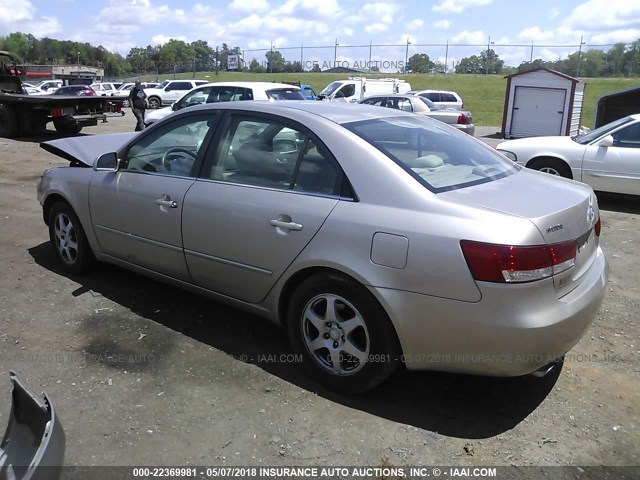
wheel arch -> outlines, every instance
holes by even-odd
[[[65,198],[62,194],[55,192],[57,193],[52,193],[47,196],[42,206],[43,210],[43,218],[44,222],[48,227],[49,223],[49,217],[52,206],[59,201],[66,203],[77,215],[77,213],[67,198]]]
[[[373,300],[378,303],[380,307],[386,314],[395,334],[397,344],[402,350],[402,344],[395,324],[392,317],[383,304],[370,289],[354,276],[337,268],[329,266],[308,266],[294,273],[291,277],[287,279],[281,290],[277,301],[278,313],[277,319],[282,327],[287,328],[287,323],[290,301],[292,296],[298,285],[313,276],[321,274],[334,275],[342,277],[352,282],[362,285],[368,290]]]
[[[569,178],[573,179],[573,172],[570,165],[565,159],[558,156],[550,155],[539,155],[532,158],[524,165],[528,168],[536,169],[533,167],[537,163],[545,161],[557,162],[567,167],[567,171],[571,174]]]

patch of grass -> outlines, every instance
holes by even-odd
[[[414,74],[405,75],[381,74],[379,75],[366,75],[370,78],[396,77],[403,78],[410,82],[413,89],[440,89],[457,91],[464,100],[464,108],[472,112],[474,124],[485,126],[502,126],[507,80],[502,75],[468,75],[454,74],[450,75]],[[212,82],[225,81],[240,81],[299,82],[310,85],[318,92],[333,81],[346,79],[349,75],[345,74],[311,73],[257,74],[241,72],[221,72],[217,75],[213,72],[196,72],[195,79],[207,79]],[[599,96],[605,93],[639,85],[639,78],[585,78],[580,80],[586,81],[585,96],[581,124],[588,127],[593,127],[596,103]],[[193,73],[176,74],[176,78],[193,78]],[[174,78],[173,73],[159,76],[160,80]],[[147,80],[155,80],[155,75],[143,77]]]

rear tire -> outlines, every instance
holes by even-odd
[[[555,158],[540,158],[531,162],[527,166],[532,169],[536,170],[553,175],[571,179],[572,175],[570,167],[563,161]]]
[[[369,291],[362,285],[344,276],[337,274],[319,274],[304,280],[294,292],[289,303],[287,325],[291,342],[296,352],[302,355],[311,375],[318,381],[333,390],[348,393],[360,393],[372,389],[384,381],[399,366],[401,349],[394,329],[385,311]]]
[[[74,122],[69,121],[69,122],[54,122],[54,126],[57,132],[67,135],[75,134],[81,131],[83,127],[74,121]]]
[[[12,138],[18,134],[19,128],[18,120],[16,114],[14,110],[10,105],[0,104],[0,137],[8,138]]]
[[[73,209],[66,202],[58,201],[50,208],[48,219],[50,241],[54,249],[63,269],[70,274],[80,274],[89,270],[95,264],[95,259],[81,224]]]

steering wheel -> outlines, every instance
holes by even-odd
[[[163,156],[161,162],[162,166],[166,169],[170,169],[170,164],[169,159],[172,154],[177,153],[187,154],[191,158],[195,161],[196,154],[184,148],[180,147],[175,147],[166,151]]]

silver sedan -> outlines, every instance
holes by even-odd
[[[359,102],[362,104],[380,106],[409,112],[430,117],[438,120],[473,136],[475,132],[475,126],[472,122],[472,114],[468,111],[463,111],[439,107],[429,99],[416,93],[410,93],[406,94],[380,95],[371,96]]]
[[[543,373],[577,343],[596,315],[605,291],[607,264],[599,246],[600,220],[596,199],[590,187],[521,168],[477,140],[430,118],[374,107],[318,102],[237,102],[194,107],[175,114],[139,133],[66,138],[43,143],[44,148],[71,161],[70,166],[45,171],[37,191],[53,246],[62,266],[70,273],[84,272],[97,261],[109,262],[253,312],[285,327],[295,350],[301,353],[314,377],[336,390],[359,393],[380,384],[402,362],[410,369],[428,369],[503,376]]]

